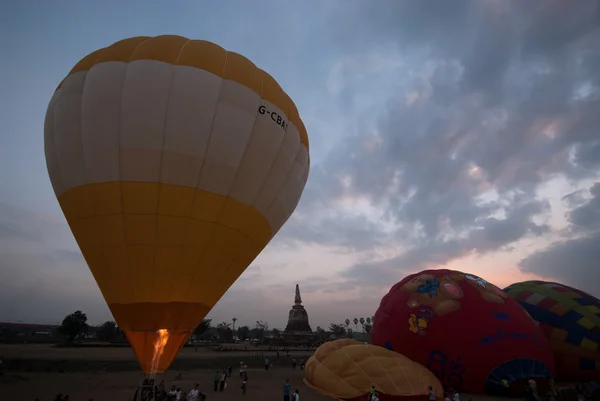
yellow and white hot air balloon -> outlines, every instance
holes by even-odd
[[[78,62],[56,90],[48,106],[44,129],[46,162],[53,188],[70,227],[116,321],[125,332],[145,373],[163,372],[167,368],[199,323],[289,218],[299,201],[309,174],[308,137],[295,105],[272,77],[241,55],[227,51],[213,43],[176,36],[132,37],[93,52]]]

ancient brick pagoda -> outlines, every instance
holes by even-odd
[[[296,286],[294,304],[289,312],[288,322],[283,334],[285,342],[289,344],[296,344],[309,343],[315,340],[315,336],[310,326],[307,312],[302,304],[302,301],[298,283]]]

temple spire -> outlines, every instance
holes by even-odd
[[[295,305],[301,305],[302,303],[301,295],[300,294],[299,286],[300,285],[296,284],[295,295],[295,299],[294,301]]]

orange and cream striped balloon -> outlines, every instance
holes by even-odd
[[[93,52],[78,62],[56,90],[48,106],[45,123],[45,156],[53,188],[70,227],[116,321],[125,332],[144,371],[148,373],[164,372],[202,319],[268,243],[295,210],[307,181],[309,170],[308,137],[295,105],[272,77],[241,55],[227,51],[213,43],[176,36],[132,37]]]

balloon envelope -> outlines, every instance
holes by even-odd
[[[309,169],[308,137],[294,104],[272,77],[241,55],[226,51],[213,43],[174,36],[128,38],[91,53],[78,62],[56,90],[48,106],[45,123],[45,155],[52,185],[68,223],[116,321],[125,332],[144,371],[149,372],[164,371],[202,319],[281,227],[295,209],[307,180]]]
[[[573,382],[596,381],[600,380],[600,300],[584,292],[562,284],[540,281],[527,281],[510,285],[505,290],[509,296],[519,302],[523,307],[537,322],[549,341],[555,357],[557,372],[557,379],[561,381]]]
[[[371,333],[373,344],[384,346],[402,354],[426,366],[437,375],[444,385],[473,393],[502,391],[502,381],[505,377],[515,390],[521,392],[523,384],[530,378],[549,380],[554,370],[554,361],[548,342],[537,325],[519,304],[510,298],[498,287],[476,276],[450,270],[427,270],[409,276],[393,286],[383,298],[375,316],[375,322]]]
[[[364,399],[374,384],[382,400],[404,397],[428,399],[429,385],[433,388],[438,398],[443,398],[443,389],[441,383],[428,369],[404,356],[381,347],[362,343],[348,338],[324,343],[306,363],[304,381],[308,386],[325,395],[337,399],[347,400]]]

